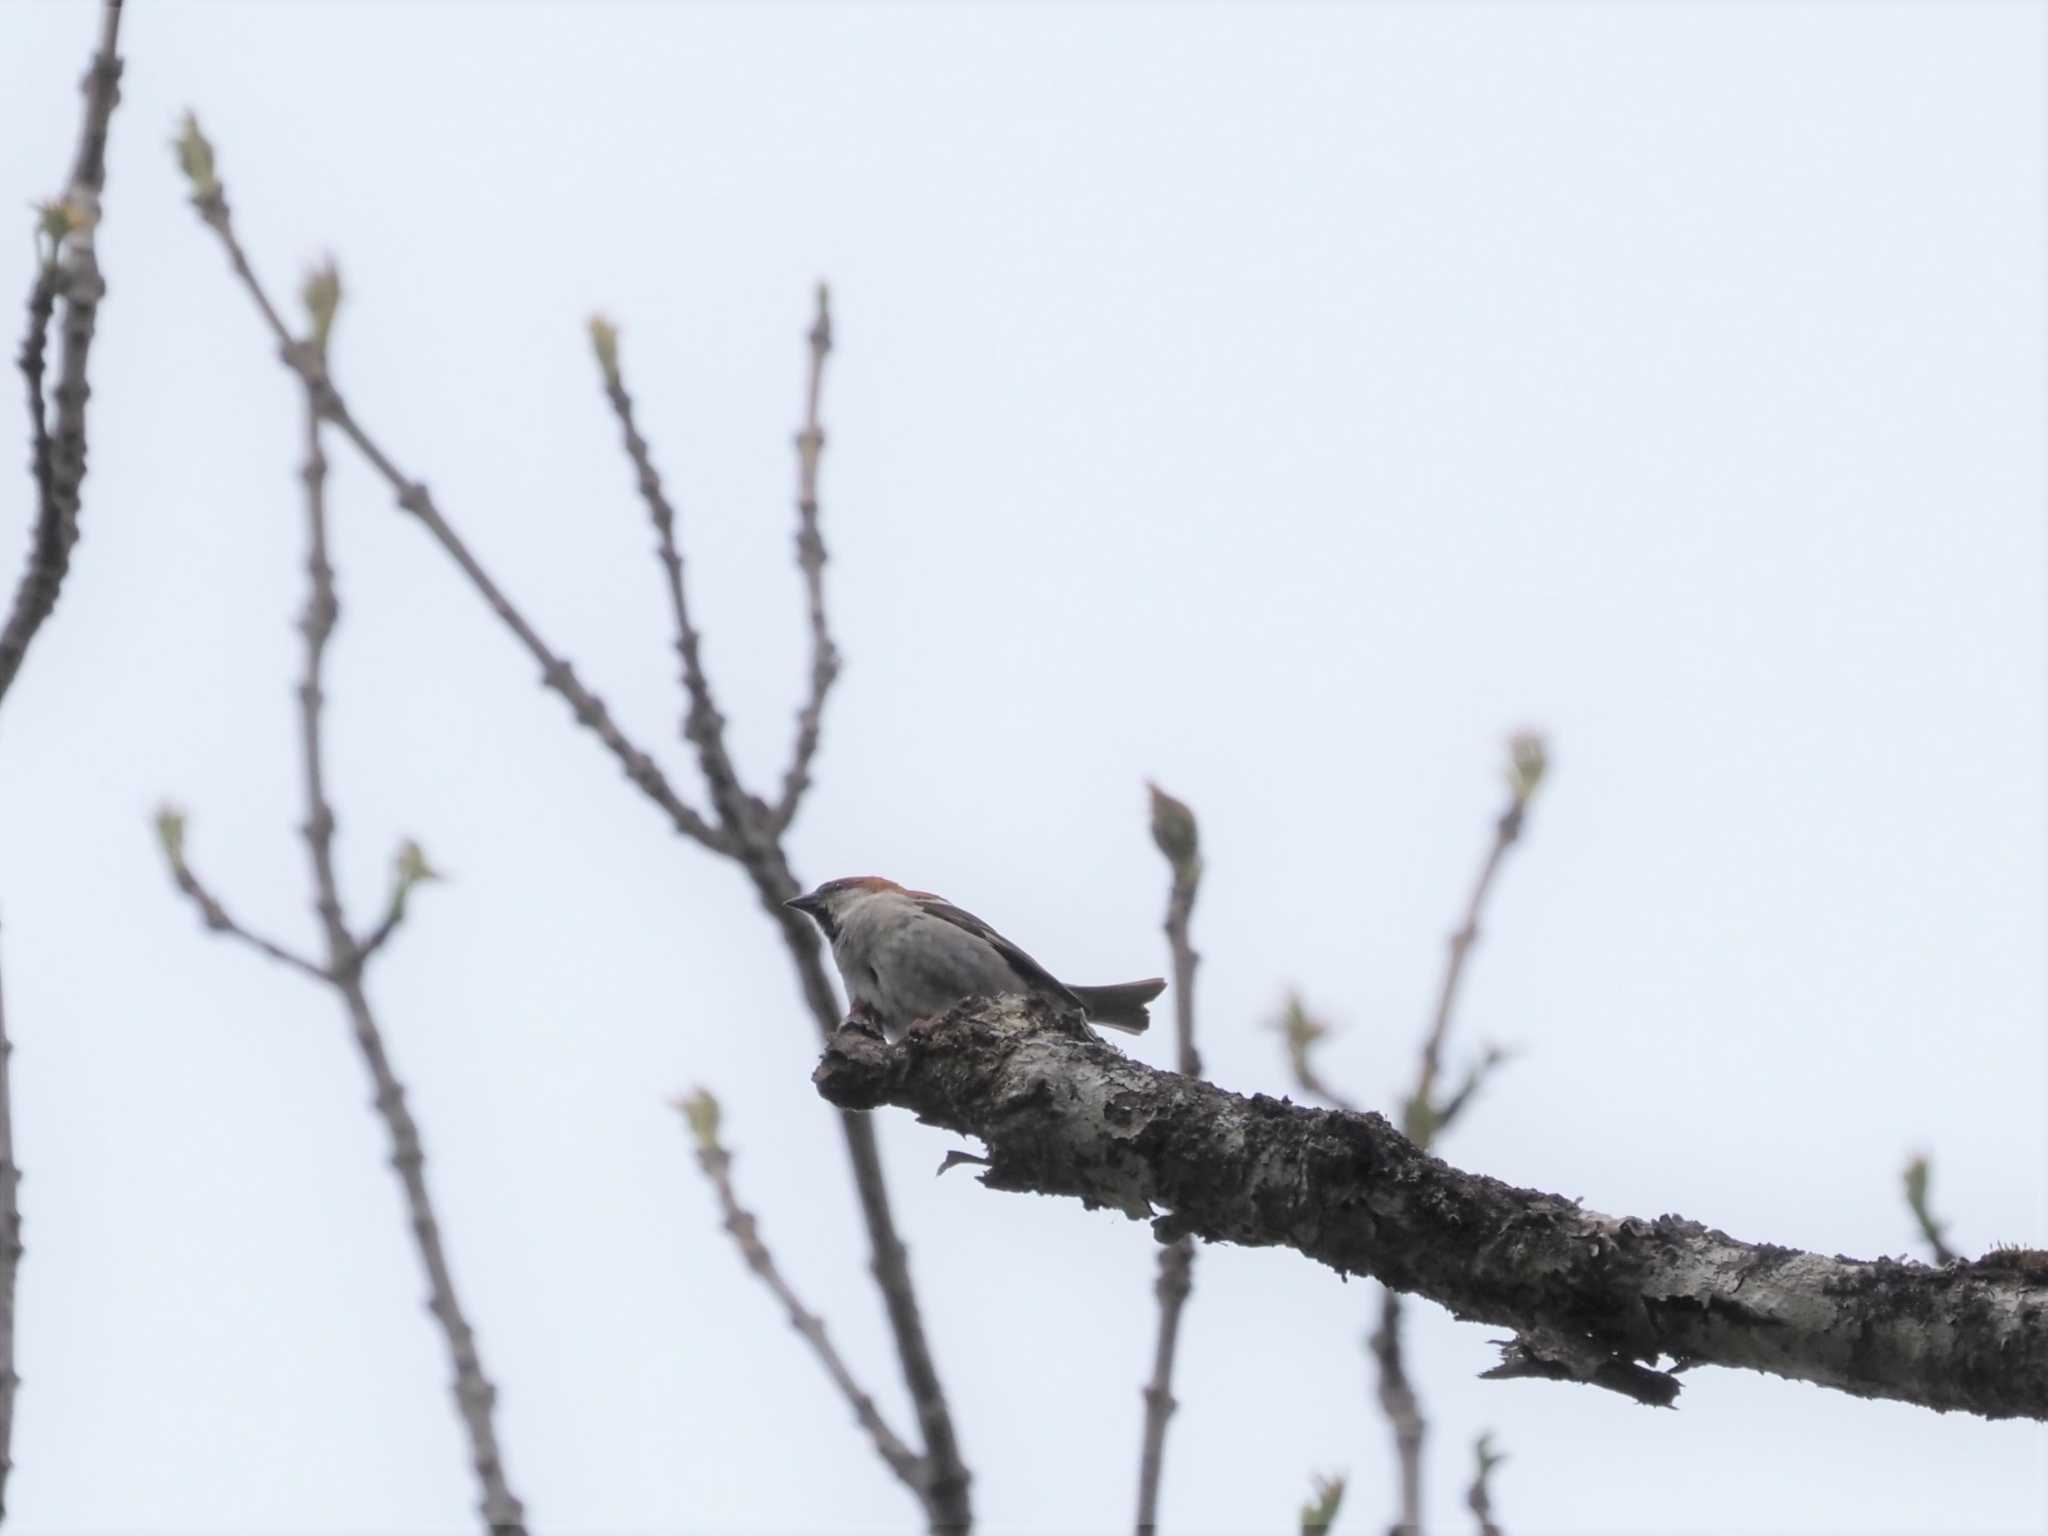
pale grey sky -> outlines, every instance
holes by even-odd
[[[1405,1082],[1449,927],[1498,807],[1505,732],[1540,724],[1556,761],[1474,961],[1455,1054],[1498,1038],[1523,1053],[1442,1149],[1456,1162],[1621,1214],[1683,1213],[1742,1236],[1864,1256],[1915,1251],[1897,1171],[1922,1146],[1961,1247],[2048,1237],[2044,394],[2043,11],[2024,5],[1082,7],[135,5],[112,152],[84,541],[63,604],[0,716],[0,905],[27,1223],[12,1513],[24,1533],[461,1531],[473,1498],[378,1127],[333,999],[203,934],[162,874],[147,817],[161,796],[190,807],[194,862],[252,920],[310,939],[291,718],[301,554],[295,398],[170,164],[176,114],[201,113],[253,254],[280,289],[331,249],[349,286],[335,361],[354,402],[546,630],[686,783],[657,572],[582,331],[594,307],[617,319],[645,424],[679,500],[711,660],[748,763],[777,761],[802,673],[789,460],[810,283],[833,281],[840,343],[826,391],[830,591],[848,667],[794,851],[806,877],[881,871],[969,904],[1062,973],[1093,980],[1161,970],[1165,872],[1145,833],[1141,780],[1155,775],[1203,818],[1201,1049],[1219,1083],[1286,1091],[1271,1015],[1291,985],[1345,1027],[1326,1065],[1359,1098],[1389,1104]],[[539,1531],[892,1531],[914,1515],[722,1234],[667,1098],[701,1082],[725,1099],[739,1182],[781,1260],[895,1419],[907,1420],[787,965],[740,879],[667,833],[358,462],[335,450],[342,613],[331,713],[348,890],[367,909],[404,834],[449,869],[374,980],[491,1373],[513,1477]],[[2048,1514],[2048,1435],[1727,1372],[1694,1372],[1675,1415],[1544,1383],[1480,1383],[1492,1333],[1416,1307],[1411,1363],[1431,1421],[1433,1526],[1460,1531],[1471,1437],[1494,1431],[1505,1525],[1528,1532],[2038,1532]],[[929,1177],[949,1140],[893,1115],[881,1133],[987,1532],[1127,1528],[1153,1315],[1151,1237],[1123,1218]],[[1187,1320],[1163,1511],[1180,1533],[1284,1529],[1317,1470],[1351,1474],[1344,1532],[1390,1521],[1392,1465],[1361,1350],[1373,1293],[1281,1252],[1204,1251]],[[49,195],[68,163],[92,9],[45,2],[0,10],[1,208]],[[27,229],[0,245],[0,294],[28,289]],[[4,580],[24,548],[26,476],[0,525]]]

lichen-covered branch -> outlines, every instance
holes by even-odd
[[[38,211],[43,258],[27,299],[28,322],[18,361],[26,386],[31,445],[31,472],[37,496],[29,559],[0,632],[0,698],[9,690],[39,629],[54,610],[76,544],[87,457],[86,408],[90,394],[88,367],[99,305],[107,291],[97,262],[96,239],[101,216],[108,131],[118,99],[122,62],[118,53],[121,0],[108,0],[102,10],[99,44],[83,83],[85,105],[78,145],[65,189]],[[47,338],[53,321],[59,324],[60,348],[56,384],[45,399]]]
[[[1645,1402],[1671,1402],[1679,1382],[1656,1364],[1747,1368],[1855,1394],[1995,1417],[2048,1418],[2048,1275],[1995,1259],[1938,1268],[1891,1260],[1859,1261],[1739,1240],[1678,1215],[1621,1219],[1582,1208],[1576,1201],[1459,1170],[1423,1152],[1382,1117],[1313,1109],[1260,1095],[1248,1098],[1134,1061],[1033,1001],[1008,999],[966,1004],[891,1044],[854,1025],[836,1031],[813,1079],[826,1099],[848,1109],[906,1108],[930,1123],[983,1140],[990,1162],[980,1181],[992,1188],[1064,1196],[1152,1221],[1156,1235],[1290,1248],[1345,1275],[1366,1275],[1515,1334],[1502,1374],[1541,1375],[1608,1386]]]

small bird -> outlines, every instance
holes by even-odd
[[[1159,978],[1102,986],[1065,985],[983,921],[933,893],[910,890],[881,877],[865,876],[831,880],[784,905],[812,917],[829,942],[855,1012],[871,1015],[893,1042],[916,1020],[939,1015],[963,999],[1032,994],[1080,1011],[1091,1021],[1127,1033],[1142,1033],[1150,1023],[1146,1005],[1164,990],[1166,982]]]

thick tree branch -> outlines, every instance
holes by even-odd
[[[923,1487],[924,1469],[920,1458],[890,1429],[870,1395],[860,1387],[829,1337],[822,1319],[805,1307],[783,1275],[760,1236],[757,1219],[739,1203],[731,1178],[732,1157],[719,1140],[720,1107],[713,1096],[701,1089],[675,1103],[691,1129],[699,1165],[712,1185],[727,1230],[746,1264],[779,1301],[792,1328],[805,1340],[869,1437],[879,1456],[913,1492]]]
[[[1198,1078],[1202,1067],[1194,1042],[1194,975],[1200,957],[1191,944],[1190,922],[1202,875],[1197,822],[1189,806],[1151,785],[1149,789],[1152,834],[1172,873],[1164,927],[1171,956],[1178,1069],[1185,1075]],[[1155,1531],[1167,1425],[1177,1406],[1171,1388],[1181,1317],[1191,1291],[1194,1251],[1192,1239],[1182,1237],[1166,1245],[1160,1254],[1155,1293],[1160,1304],[1152,1377],[1143,1394],[1144,1409],[1136,1529],[1140,1536]]]
[[[1864,1262],[1745,1242],[1677,1216],[1615,1219],[1571,1201],[1455,1169],[1423,1152],[1379,1115],[1351,1115],[1236,1094],[1132,1061],[1039,1004],[1012,999],[964,1005],[892,1045],[852,1025],[836,1031],[814,1078],[823,1096],[847,1109],[894,1105],[987,1143],[989,1188],[1070,1196],[1153,1220],[1156,1235],[1290,1248],[1333,1268],[1431,1298],[1462,1318],[1515,1330],[1515,1363],[1542,1362],[1544,1372],[1669,1402],[1678,1385],[1655,1361],[1747,1368],[1855,1394],[1995,1417],[2048,1418],[2048,1276],[1991,1259],[1938,1269],[1886,1259]]]
[[[118,100],[122,64],[118,52],[121,0],[108,0],[102,9],[99,45],[83,83],[85,105],[79,141],[66,189],[42,208],[40,232],[47,245],[27,302],[28,323],[18,360],[26,385],[31,434],[31,472],[36,491],[36,511],[29,560],[0,633],[0,698],[9,690],[39,629],[54,610],[79,534],[79,517],[87,457],[86,408],[89,397],[88,364],[99,305],[107,291],[95,256],[109,125]],[[62,311],[53,432],[44,388],[47,335],[60,303]]]

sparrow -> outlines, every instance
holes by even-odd
[[[1101,986],[1066,985],[985,922],[933,893],[910,890],[880,876],[834,879],[783,904],[812,918],[828,941],[856,1014],[870,1015],[890,1041],[896,1041],[917,1019],[938,1016],[963,999],[1032,994],[1083,1013],[1089,1021],[1130,1034],[1142,1033],[1150,1023],[1146,1005],[1166,988],[1161,978]]]

